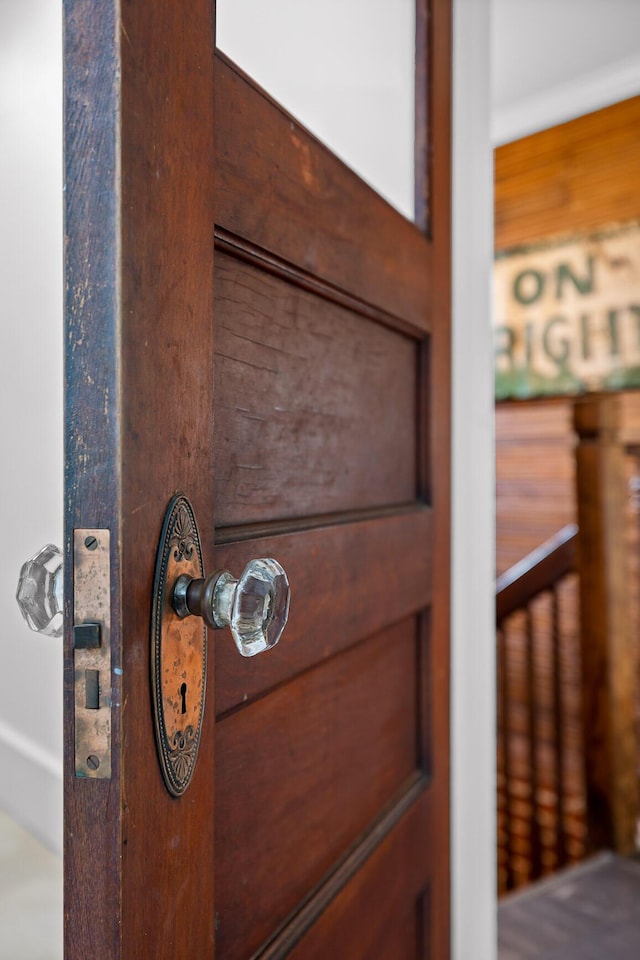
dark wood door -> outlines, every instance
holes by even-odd
[[[417,4],[417,226],[402,218],[222,54],[214,54],[213,11],[209,0],[107,3],[67,0],[67,621],[71,623],[73,530],[103,527],[111,532],[111,775],[108,780],[74,776],[73,637],[66,638],[66,949],[68,958],[201,958],[443,958],[449,955],[449,107],[450,17],[447,0]],[[227,567],[237,574],[251,557],[275,556],[287,570],[292,588],[291,619],[277,648],[243,660],[226,632],[210,634],[208,692],[197,769],[186,794],[176,799],[164,788],[154,740],[149,673],[149,634],[155,554],[166,504],[178,489],[189,495],[199,519],[206,567]]]

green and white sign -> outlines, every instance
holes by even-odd
[[[640,223],[634,222],[605,230],[593,235],[569,238],[499,254],[495,260],[494,295],[496,378],[496,399],[523,398],[640,386]]]

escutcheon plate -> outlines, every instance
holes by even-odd
[[[174,611],[171,600],[176,579],[183,573],[193,578],[204,577],[200,540],[193,509],[186,496],[179,494],[172,498],[166,512],[159,544],[154,583],[151,632],[151,675],[156,743],[165,785],[175,798],[184,793],[190,782],[195,768],[200,738],[205,699],[207,656],[207,641],[206,628],[202,619],[193,615],[181,620]]]

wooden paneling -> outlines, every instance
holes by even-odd
[[[495,152],[495,247],[500,250],[561,234],[599,229],[604,225],[640,217],[640,96],[625,101],[500,147]]]
[[[221,319],[217,328],[214,455],[216,464],[215,494],[217,527],[234,524],[406,502],[413,500],[416,492],[416,401],[417,351],[413,340],[236,259],[220,253],[216,257],[216,308]]]
[[[216,838],[217,871],[220,878],[217,903],[219,948],[229,960],[249,956],[324,875],[416,771],[418,739],[418,716],[415,674],[417,659],[417,628],[413,618],[388,629],[355,648],[302,675],[296,680],[217,723],[217,822],[221,825]]]
[[[575,522],[574,465],[574,442],[571,425],[571,400],[551,400],[501,403],[496,406],[496,525],[497,573],[501,574],[569,523]]]

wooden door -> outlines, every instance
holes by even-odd
[[[73,530],[97,527],[111,531],[111,776],[107,779],[74,776],[73,640],[66,638],[66,957],[70,958],[319,958],[394,960],[449,956],[449,113],[450,17],[448,0],[417,3],[417,227],[402,218],[214,47],[213,7],[208,0],[106,3],[66,0],[67,395],[66,583],[67,623],[73,622]],[[192,499],[201,530],[205,563],[239,572],[250,557],[274,556],[286,567],[292,587],[291,620],[277,648],[242,660],[226,632],[211,633],[207,700],[196,775],[182,798],[172,797],[164,786],[156,753],[150,692],[149,635],[154,564],[164,511],[176,490]]]

